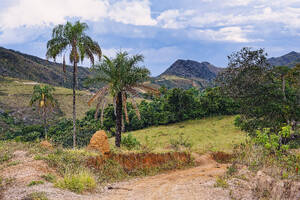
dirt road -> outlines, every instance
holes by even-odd
[[[217,164],[209,155],[205,155],[198,158],[199,166],[191,169],[174,171],[164,174],[138,179],[140,180],[133,180],[129,182],[119,183],[115,184],[109,192],[106,192],[102,198],[106,200],[111,199],[138,200],[142,199],[147,200],[172,200],[176,199],[187,200],[196,200],[231,199],[229,196],[229,191],[214,187],[216,177],[225,173],[226,169],[226,165]]]
[[[140,178],[124,182],[120,182],[110,186],[101,192],[83,195],[80,195],[53,187],[53,184],[49,183],[28,187],[28,183],[33,180],[41,180],[40,176],[51,171],[43,161],[38,161],[26,155],[27,152],[17,151],[13,160],[20,162],[17,165],[8,167],[1,171],[0,174],[5,178],[9,178],[13,179],[13,184],[4,191],[2,198],[6,200],[20,199],[24,198],[27,194],[34,192],[45,192],[47,196],[50,200],[84,200],[139,200],[175,200],[173,199],[188,200],[224,200],[231,199],[229,196],[229,191],[221,188],[214,187],[215,181],[218,176],[224,174],[226,170],[226,165],[217,163],[208,155],[204,155],[196,159],[200,166],[184,170],[174,171],[149,177]]]

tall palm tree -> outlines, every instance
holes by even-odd
[[[73,65],[73,85],[72,83],[73,89],[73,148],[77,147],[76,146],[76,95],[77,67],[77,63],[84,60],[84,58],[88,58],[94,66],[94,55],[97,55],[100,60],[102,54],[101,49],[98,43],[94,41],[85,33],[88,28],[88,24],[78,21],[73,24],[68,22],[64,25],[57,25],[53,30],[52,35],[52,39],[48,41],[47,46],[47,52],[46,54],[47,58],[52,58],[55,60],[59,55],[63,55],[63,68],[65,72],[65,55],[70,49],[69,57],[70,63],[74,64]]]
[[[52,92],[56,90],[52,86],[44,85],[46,86],[35,85],[33,89],[33,93],[30,101],[30,105],[33,106],[33,104],[37,104],[38,109],[41,111],[42,119],[43,117],[44,129],[45,138],[47,141],[47,113],[53,109],[57,104],[57,102],[54,98]]]
[[[103,61],[99,65],[95,65],[93,69],[96,75],[87,82],[92,83],[103,82],[107,84],[99,90],[90,100],[88,103],[90,106],[93,101],[98,100],[98,102],[95,117],[96,118],[101,105],[102,105],[101,114],[101,123],[103,123],[103,112],[107,101],[105,96],[110,95],[113,97],[113,102],[115,110],[116,120],[116,135],[115,146],[120,147],[122,127],[123,112],[124,112],[126,121],[129,122],[126,103],[127,100],[130,96],[137,115],[140,120],[140,114],[135,100],[133,99],[142,91],[150,91],[155,93],[159,92],[155,89],[147,86],[142,83],[149,78],[150,71],[147,68],[137,66],[138,63],[143,61],[144,57],[141,55],[135,55],[130,58],[127,52],[118,52],[115,59],[111,59],[105,56]]]

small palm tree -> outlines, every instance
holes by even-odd
[[[101,123],[103,123],[103,112],[107,101],[105,96],[110,95],[113,97],[113,104],[115,109],[116,121],[116,135],[115,146],[120,147],[122,127],[122,121],[123,117],[122,113],[124,112],[126,121],[129,122],[126,103],[127,98],[131,97],[133,105],[136,111],[138,117],[140,120],[140,114],[135,100],[133,99],[142,91],[150,91],[155,93],[159,92],[155,89],[147,86],[142,83],[149,78],[150,71],[143,67],[138,67],[137,64],[143,61],[144,57],[141,55],[136,55],[129,57],[127,52],[118,52],[115,59],[111,59],[105,56],[103,57],[105,58],[100,64],[93,67],[95,74],[94,78],[89,79],[88,83],[92,83],[103,82],[107,84],[99,90],[90,100],[88,103],[90,106],[93,101],[98,100],[95,116],[97,118],[99,110],[102,104],[101,115]]]
[[[88,28],[87,24],[78,21],[73,24],[68,22],[64,25],[59,25],[54,28],[52,34],[52,38],[47,44],[47,52],[46,54],[47,58],[52,58],[55,60],[59,55],[63,55],[63,68],[65,72],[65,55],[69,49],[70,50],[69,57],[70,63],[74,64],[73,65],[73,85],[72,83],[73,89],[73,148],[77,147],[76,146],[76,94],[77,68],[77,64],[81,59],[81,63],[86,57],[90,60],[93,65],[94,63],[94,55],[97,55],[100,60],[102,54],[101,49],[98,43],[94,41],[88,36],[84,33]]]
[[[35,85],[33,89],[33,92],[32,97],[30,101],[30,105],[33,106],[35,103],[38,108],[41,114],[43,119],[44,129],[45,138],[47,141],[47,116],[48,112],[52,111],[53,108],[57,105],[57,101],[54,98],[52,92],[56,90],[52,86],[44,85],[46,86]]]

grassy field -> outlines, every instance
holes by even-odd
[[[184,148],[189,149],[196,152],[217,151],[231,152],[234,145],[243,142],[246,138],[246,134],[234,126],[234,116],[217,116],[219,117],[214,117],[197,120],[192,120],[184,122],[163,126],[152,127],[141,130],[130,132],[141,144],[141,146],[146,146],[156,152],[167,151],[178,148]],[[114,142],[114,138],[112,137],[110,141],[112,145]],[[127,133],[122,135],[125,136],[129,134]]]
[[[0,105],[5,111],[5,108],[19,108],[21,109],[29,106],[29,102],[33,91],[34,82],[5,77],[4,78],[0,76]],[[72,90],[67,88],[59,87],[55,87],[54,97],[58,100],[61,109],[67,118],[72,118]],[[87,91],[77,91],[77,114],[78,118],[82,118],[84,115],[90,108],[87,103],[91,97],[91,93]]]

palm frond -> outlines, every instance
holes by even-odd
[[[100,108],[102,102],[100,101],[99,100],[96,106],[95,114],[94,115],[94,119],[97,119],[98,117],[99,112]]]
[[[139,120],[141,120],[141,116],[136,102],[134,97],[131,98],[131,99],[133,107],[134,107],[136,114]]]
[[[109,85],[107,85],[103,87],[89,100],[88,105],[91,106],[91,103],[96,99],[107,94],[109,89]]]
[[[134,87],[139,88],[145,90],[151,93],[153,93],[157,95],[159,94],[159,90],[149,86],[147,86],[143,84],[138,84]]]
[[[102,105],[101,114],[100,118],[101,124],[101,126],[103,126],[104,118],[104,110],[106,106],[106,101],[107,103],[106,98],[104,98]]]

